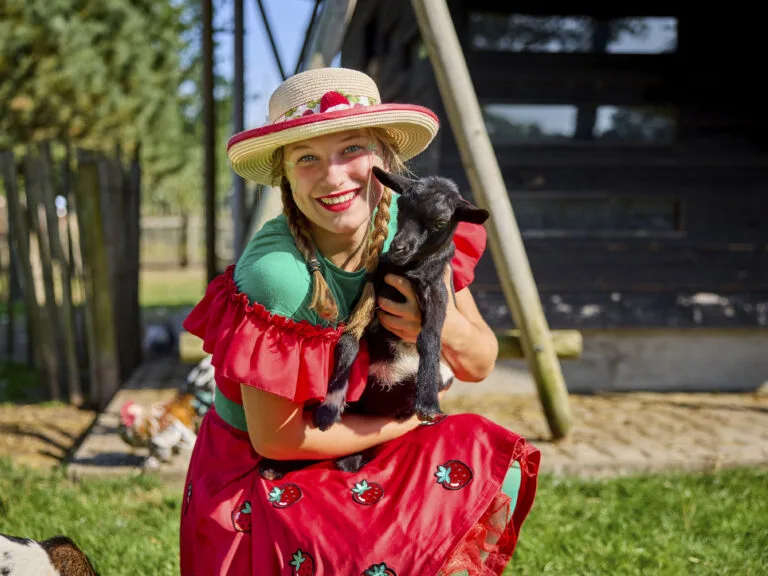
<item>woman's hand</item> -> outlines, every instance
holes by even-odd
[[[480,381],[487,377],[494,368],[498,352],[498,341],[493,331],[483,318],[468,287],[464,288],[454,295],[451,282],[451,268],[447,265],[444,278],[448,294],[447,310],[441,335],[442,357],[452,369],[456,378],[466,382]],[[399,291],[406,299],[402,304],[379,296],[377,315],[382,325],[406,342],[415,343],[421,330],[422,322],[420,311],[413,287],[406,278],[390,274],[385,277],[385,281]]]
[[[405,342],[415,343],[421,330],[422,322],[419,305],[411,282],[404,277],[392,274],[387,274],[384,280],[402,294],[407,300],[403,303],[396,302],[383,297],[378,298],[379,309],[377,313],[379,319],[384,327],[395,334]],[[446,266],[444,279],[448,293],[448,309],[445,316],[452,314],[455,307],[450,282],[451,266]]]

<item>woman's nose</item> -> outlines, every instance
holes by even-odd
[[[344,180],[344,165],[334,158],[331,158],[326,162],[323,177],[326,182],[335,187],[343,184]]]

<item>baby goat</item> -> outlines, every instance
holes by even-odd
[[[441,336],[448,300],[444,274],[454,255],[453,235],[459,222],[483,224],[489,216],[488,211],[476,207],[463,199],[455,183],[446,178],[435,176],[411,180],[374,167],[373,172],[378,180],[399,194],[398,203],[398,227],[388,252],[383,255],[376,270],[374,284],[377,297],[382,296],[397,302],[405,302],[405,296],[383,280],[390,273],[405,277],[411,282],[418,301],[423,326],[415,344],[407,343],[386,329],[375,316],[364,335],[368,344],[370,363],[368,380],[361,398],[347,407],[348,412],[383,415],[405,420],[416,412],[423,422],[432,423],[443,416],[439,405],[438,392],[448,386],[454,377],[450,368],[441,361]],[[314,410],[313,421],[318,428],[326,430],[339,419],[345,408],[350,369],[359,351],[359,341],[351,333],[344,333],[337,344],[334,370],[325,400]],[[270,479],[278,479],[286,472],[305,466],[305,461],[262,461],[261,474]],[[367,458],[360,453],[337,459],[338,468],[348,471],[357,471]]]
[[[0,573],[4,576],[98,576],[88,558],[75,544],[70,538],[63,536],[56,536],[44,541],[39,542],[34,540],[0,534]]]

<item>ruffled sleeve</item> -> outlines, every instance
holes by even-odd
[[[458,291],[466,287],[473,282],[475,274],[475,268],[486,247],[487,233],[484,226],[460,221],[454,234],[455,254],[452,261],[455,290]]]
[[[240,383],[246,384],[300,403],[319,401],[325,397],[333,368],[334,350],[344,326],[322,328],[305,321],[298,321],[273,313],[257,302],[251,303],[247,295],[238,291],[233,277],[235,265],[231,265],[208,285],[204,297],[189,314],[182,325],[186,330],[202,339],[204,352],[211,354],[219,391],[231,400],[241,404]],[[350,375],[348,399],[353,402],[362,394],[368,369],[368,351],[363,346]]]

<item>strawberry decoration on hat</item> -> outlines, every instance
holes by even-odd
[[[346,110],[352,107],[348,99],[341,93],[334,91],[328,91],[322,97],[320,103],[320,113],[333,112],[339,110]]]

